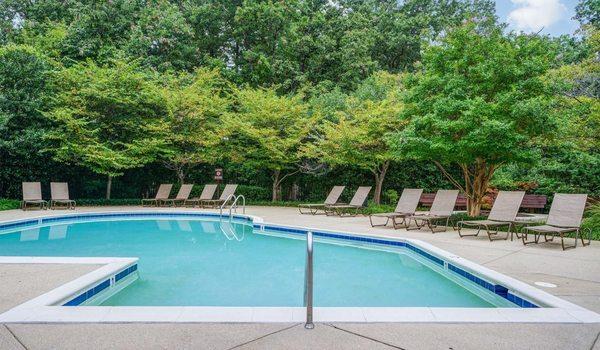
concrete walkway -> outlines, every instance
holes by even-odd
[[[309,331],[296,324],[9,324],[0,326],[0,349],[281,349],[542,349],[588,349],[600,350],[600,324],[576,325],[556,324],[359,324],[340,323],[336,324],[317,324],[315,329]],[[367,217],[345,218],[299,215],[295,208],[250,207],[246,213],[263,217],[267,222],[321,228],[381,236],[417,238],[485,266],[531,284],[539,281],[557,284],[556,288],[542,289],[594,311],[600,312],[600,244],[594,242],[591,246],[563,252],[557,243],[524,247],[520,241],[501,241],[489,242],[486,237],[459,238],[455,231],[432,234],[427,232],[396,230],[388,228],[371,228]],[[6,310],[96,268],[92,265],[12,265],[0,265],[0,311]],[[24,212],[15,210],[0,212],[0,220],[73,213],[62,211],[40,211]],[[134,207],[112,208],[81,208],[76,212],[128,210],[139,209]]]

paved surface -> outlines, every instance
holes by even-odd
[[[0,325],[0,349],[234,349],[505,349],[571,349],[600,350],[600,324],[577,325],[556,324],[359,324],[317,324],[314,330],[309,331],[295,324],[27,324]],[[525,247],[518,241],[501,241],[489,242],[485,236],[460,239],[455,231],[432,234],[427,232],[396,230],[388,228],[371,228],[366,217],[344,218],[299,215],[295,208],[249,207],[247,213],[261,216],[268,222],[321,228],[381,236],[417,238],[530,284],[539,281],[554,283],[558,287],[544,290],[594,311],[600,312],[600,243],[594,242],[591,246],[563,252],[558,242]],[[93,265],[4,265],[0,266],[0,312],[7,309],[94,269]],[[0,220],[5,220],[72,212],[56,211],[0,211]],[[123,208],[81,208],[76,211],[115,211]]]

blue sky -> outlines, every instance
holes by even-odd
[[[496,0],[496,8],[498,16],[500,20],[509,24],[509,28],[514,30],[528,32],[537,32],[542,29],[541,33],[556,36],[563,34],[572,34],[578,29],[578,22],[571,19],[574,16],[577,0]]]

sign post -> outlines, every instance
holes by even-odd
[[[220,197],[220,186],[221,182],[223,179],[223,169],[221,168],[215,168],[214,175],[214,179],[217,183],[217,196]]]

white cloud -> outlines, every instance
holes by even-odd
[[[561,0],[510,0],[519,7],[510,12],[508,16],[508,22],[517,29],[525,31],[538,31],[543,28],[546,28],[559,21],[568,15],[566,6],[559,1]]]

